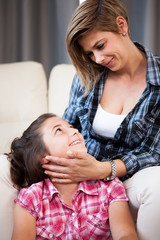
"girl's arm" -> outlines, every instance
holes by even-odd
[[[112,236],[113,240],[138,240],[134,224],[129,208],[128,203],[123,201],[119,201],[117,202],[111,203],[109,207],[109,219],[111,231]]]
[[[36,240],[36,220],[26,209],[22,207],[17,203],[16,202],[14,209],[14,224],[13,229],[12,240]]]

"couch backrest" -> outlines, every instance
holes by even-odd
[[[48,104],[49,112],[50,112],[57,114],[61,118],[68,104],[69,99],[69,95],[72,82],[76,71],[75,70],[74,66],[70,64],[61,64],[54,66],[50,74],[49,81],[48,100]]]
[[[48,111],[47,102],[47,82],[43,66],[39,63],[35,62],[20,62],[16,63],[0,64],[0,154],[2,154],[9,151],[10,142],[16,137],[20,136],[24,130],[28,127],[31,122],[41,114]]]

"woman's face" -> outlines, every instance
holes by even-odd
[[[106,67],[113,71],[117,71],[122,69],[125,65],[127,61],[127,54],[128,54],[126,50],[126,39],[129,37],[125,36],[125,37],[118,33],[100,31],[96,30],[94,30],[85,36],[80,38],[78,42],[82,48],[85,53],[90,59],[96,63]]]
[[[42,127],[42,134],[44,143],[48,151],[48,154],[55,156],[60,157],[68,158],[66,152],[69,150],[82,151],[87,152],[84,141],[83,137],[79,132],[78,130],[74,128],[68,123],[62,119],[57,117],[53,117],[48,119],[44,122],[44,123]]]

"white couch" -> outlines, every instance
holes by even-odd
[[[68,103],[69,96],[69,92],[75,71],[74,67],[70,64],[61,64],[54,67],[53,68],[47,81],[44,69],[41,63],[34,62],[17,62],[19,63],[0,64],[0,199],[0,240],[10,240],[13,226],[13,207],[14,203],[13,201],[18,192],[14,189],[10,180],[9,169],[9,163],[5,155],[2,154],[9,152],[10,144],[15,137],[21,136],[22,132],[28,127],[30,123],[40,115],[46,112],[52,112],[61,117]]]

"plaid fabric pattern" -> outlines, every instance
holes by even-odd
[[[45,180],[35,184],[28,188],[21,189],[21,190],[15,202],[17,202],[28,211],[36,218],[37,224],[37,234],[36,239],[46,239],[69,240],[76,240],[74,239],[83,240],[110,240],[112,239],[109,227],[108,218],[108,208],[110,204],[116,201],[128,201],[125,190],[124,186],[121,181],[117,178],[113,179],[115,180],[109,182],[97,181],[88,181],[80,183],[79,187],[74,196],[72,200],[72,205],[70,206],[66,205],[60,197],[59,193],[49,179],[45,179]]]
[[[138,43],[134,43],[141,51],[145,52],[147,59],[147,65],[146,82],[147,86],[135,107],[130,111],[121,124],[116,133],[113,139],[102,137],[95,133],[92,127],[93,120],[95,116],[98,105],[102,95],[103,89],[107,76],[107,67],[102,71],[100,79],[96,86],[87,97],[84,97],[84,90],[79,80],[77,75],[75,75],[70,94],[70,99],[68,107],[65,112],[63,118],[69,122],[81,132],[84,138],[88,152],[100,161],[104,161],[107,159],[122,159],[126,166],[128,174],[121,180],[124,180],[130,177],[136,172],[144,168],[157,165],[160,165],[160,58],[155,56],[141,45]]]

